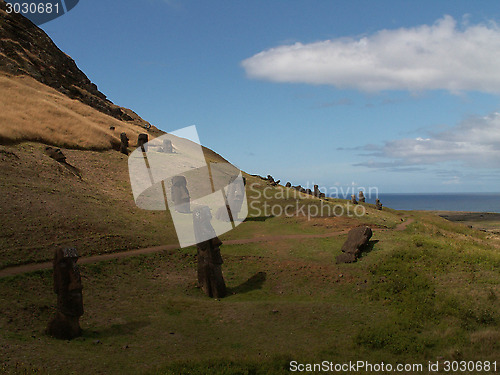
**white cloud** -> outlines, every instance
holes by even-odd
[[[465,24],[459,27],[453,17],[445,16],[432,25],[423,25],[419,27],[380,31],[372,35],[356,39],[341,38],[307,44],[297,43],[269,49],[259,53],[243,61],[242,65],[249,77],[277,82],[291,82],[315,84],[327,84],[342,88],[352,88],[364,91],[397,90],[419,91],[424,90],[444,89],[456,93],[466,90],[473,90],[495,93],[500,93],[500,28],[494,23],[473,25]]]
[[[369,145],[365,150],[374,152],[368,155],[378,158],[390,159],[390,162],[371,160],[363,165],[377,168],[401,166],[433,164],[454,161],[468,167],[500,168],[500,113],[494,113],[485,117],[469,118],[453,128],[437,133],[432,133],[427,137],[418,137],[414,139],[403,139],[388,141],[382,146],[375,150],[373,145]]]

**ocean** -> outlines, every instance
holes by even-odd
[[[400,210],[428,210],[451,211],[484,212],[491,212],[500,213],[500,193],[446,193],[434,194],[430,193],[428,194],[379,194],[378,197],[384,207]],[[376,196],[367,197],[367,203],[375,203]]]

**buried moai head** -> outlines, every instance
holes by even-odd
[[[171,196],[174,203],[175,211],[182,213],[190,213],[190,197],[189,192],[187,188],[187,182],[185,176],[174,176],[172,179]]]
[[[126,155],[128,155],[129,139],[124,131],[120,135],[121,144],[120,147],[120,152]]]
[[[77,265],[78,254],[75,248],[65,248],[56,250],[53,263],[54,279],[54,292],[58,295],[57,311],[67,316],[78,317],[83,315],[83,309],[82,286],[79,269]]]
[[[143,150],[141,151],[147,152],[148,150],[146,143],[148,142],[148,134],[142,133],[138,135],[138,140],[137,147],[139,147]]]

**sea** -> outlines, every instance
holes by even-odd
[[[377,195],[384,207],[400,210],[427,210],[479,212],[491,212],[500,213],[500,193],[430,193],[426,194],[424,193],[406,194],[388,193],[386,194],[380,193]],[[366,203],[374,203],[377,197],[373,195],[366,197]]]

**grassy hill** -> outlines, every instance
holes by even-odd
[[[379,211],[366,203],[364,215],[355,215],[346,200],[318,199],[246,174],[250,208],[248,220],[222,237],[223,272],[230,292],[224,300],[209,299],[196,286],[196,248],[164,250],[136,256],[126,256],[129,250],[177,243],[169,212],[144,211],[135,206],[129,181],[127,157],[116,150],[120,132],[127,132],[133,147],[138,134],[144,132],[144,121],[132,112],[106,101],[86,77],[75,71],[76,79],[68,78],[62,90],[57,84],[57,70],[51,75],[41,74],[57,66],[40,66],[45,61],[60,61],[64,56],[54,50],[41,60],[29,54],[12,30],[23,30],[24,19],[11,19],[6,24],[0,0],[0,29],[12,32],[1,35],[0,77],[0,269],[52,260],[54,249],[67,246],[76,247],[83,259],[100,254],[123,254],[114,259],[81,265],[85,314],[80,320],[84,335],[70,342],[52,339],[43,332],[56,307],[51,269],[0,278],[0,372],[18,374],[32,373],[51,374],[287,374],[290,361],[347,363],[353,361],[424,364],[439,361],[444,374],[444,361],[497,361],[497,373],[500,369],[500,236],[446,220],[431,212]],[[349,229],[361,224],[368,225],[375,231],[369,250],[354,264],[334,263]],[[52,159],[43,152],[48,144],[61,147],[72,169]],[[226,162],[218,153],[204,148],[206,160],[213,162]],[[33,28],[25,31],[50,47],[45,35]],[[153,127],[149,132],[151,139],[163,133]],[[323,211],[323,215],[307,214]]]

